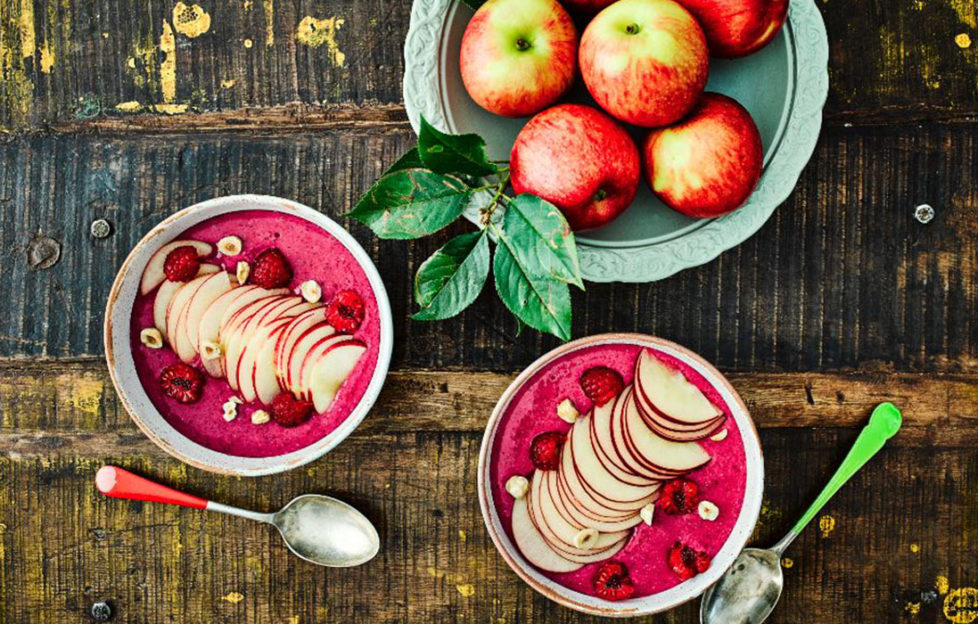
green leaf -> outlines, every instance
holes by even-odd
[[[488,275],[490,257],[488,239],[484,230],[457,236],[449,241],[422,264],[415,278],[415,300],[421,308],[412,318],[427,321],[444,319],[454,316],[473,303],[481,291]]]
[[[572,314],[569,287],[565,282],[524,269],[517,261],[507,245],[497,245],[493,265],[494,279],[497,292],[505,305],[520,321],[540,331],[550,333],[565,341],[570,339]]]
[[[424,169],[411,168],[402,170],[383,176],[361,199],[357,206],[346,215],[357,219],[371,228],[378,237],[390,239],[413,239],[432,234],[455,220],[463,211],[473,190],[462,182],[449,176],[440,175]]]
[[[520,265],[584,289],[574,234],[559,209],[551,203],[534,195],[522,194],[507,202],[499,236]]]
[[[497,168],[487,159],[485,141],[479,136],[475,134],[452,135],[444,133],[433,127],[422,116],[418,142],[418,148],[420,157],[426,167],[437,173],[457,173],[476,176],[487,176],[497,173]]]
[[[486,0],[464,0],[462,1],[473,9],[477,10],[484,4]]]
[[[403,155],[392,165],[385,171],[383,175],[387,175],[401,170],[415,168],[426,168],[422,162],[417,148],[415,147],[410,150]]]

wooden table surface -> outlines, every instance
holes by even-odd
[[[522,332],[490,291],[458,319],[432,324],[410,322],[412,273],[453,231],[414,243],[380,242],[358,223],[345,223],[374,258],[390,292],[397,336],[391,376],[376,407],[358,431],[324,459],[288,474],[256,479],[225,478],[184,466],[148,442],[120,407],[102,360],[101,327],[104,304],[115,272],[134,243],[163,217],[186,205],[215,196],[253,191],[293,198],[335,216],[341,214],[414,139],[401,101],[402,46],[409,24],[410,0],[206,0],[174,15],[173,0],[0,0],[0,623],[85,622],[92,602],[109,600],[120,622],[464,622],[520,624],[592,621],[536,595],[509,570],[486,535],[474,490],[481,431],[496,399],[517,371],[557,343],[532,331]],[[591,284],[575,297],[574,337],[614,330],[651,333],[686,344],[730,374],[760,425],[768,478],[756,543],[767,544],[782,534],[827,479],[875,403],[891,399],[905,410],[906,428],[831,504],[788,554],[786,595],[772,622],[969,622],[977,619],[978,553],[978,88],[978,21],[975,0],[818,0],[831,39],[831,87],[821,141],[794,194],[753,238],[704,266],[651,285]],[[102,498],[93,487],[94,471],[110,461],[204,496],[269,511],[303,492],[331,492],[360,506],[380,529],[383,545],[377,559],[352,571],[316,568],[291,556],[268,528],[230,517]],[[648,621],[695,622],[693,604]],[[103,217],[113,225],[108,239],[90,237],[90,223]],[[937,213],[927,226],[913,219],[914,206],[927,202]]]

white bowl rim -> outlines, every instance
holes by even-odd
[[[725,377],[714,367],[694,352],[668,340],[637,333],[607,333],[582,338],[565,344],[540,357],[523,371],[503,393],[487,423],[480,452],[478,471],[478,490],[481,510],[489,535],[506,562],[522,579],[538,592],[561,605],[589,614],[610,617],[629,617],[659,613],[673,608],[699,596],[722,576],[746,545],[758,520],[763,498],[764,476],[763,456],[756,428],[743,400]],[[559,356],[598,344],[630,344],[657,349],[686,363],[711,383],[727,404],[739,428],[744,445],[746,462],[746,480],[745,495],[739,516],[729,536],[708,570],[663,592],[619,602],[612,602],[572,590],[549,579],[525,560],[502,526],[493,498],[490,480],[491,451],[500,420],[518,389],[544,366]]]
[[[393,323],[388,296],[379,272],[367,253],[346,229],[324,214],[296,201],[267,195],[241,194],[213,198],[194,204],[171,215],[158,224],[137,243],[118,272],[107,301],[104,323],[104,346],[110,377],[123,406],[133,420],[151,441],[171,455],[192,466],[217,473],[241,476],[263,476],[291,470],[322,457],[347,437],[363,420],[376,401],[387,375],[393,348]],[[151,255],[164,244],[175,239],[192,226],[216,216],[247,210],[263,210],[295,215],[321,228],[336,239],[351,253],[365,273],[377,303],[380,326],[377,362],[369,383],[359,402],[339,426],[327,435],[313,443],[290,453],[267,457],[247,457],[218,452],[191,440],[174,428],[151,402],[138,378],[130,345],[131,313],[143,268]]]

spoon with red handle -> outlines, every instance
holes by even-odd
[[[308,494],[297,497],[276,513],[262,513],[226,505],[181,492],[139,476],[116,466],[103,466],[96,474],[96,486],[100,492],[111,497],[170,504],[233,515],[270,524],[278,529],[286,544],[293,553],[310,562],[329,567],[349,567],[359,565],[372,559],[379,550],[379,537],[375,528],[367,518],[353,507],[332,497]]]

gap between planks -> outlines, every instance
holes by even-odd
[[[894,443],[907,446],[964,446],[978,443],[978,375],[934,375],[857,371],[826,373],[733,373],[727,376],[743,398],[760,429],[789,428],[855,428],[864,423],[873,407],[883,401],[894,401],[905,413],[905,430]],[[147,452],[152,449],[120,405],[102,360],[38,360],[0,359],[0,453],[59,455]],[[355,435],[362,437],[406,434],[481,433],[497,399],[516,375],[487,372],[404,370],[392,372],[376,405]]]
[[[318,106],[297,102],[264,107],[246,107],[218,111],[186,112],[178,114],[146,113],[132,114],[112,113],[86,119],[71,119],[23,129],[19,134],[103,134],[107,135],[148,134],[176,135],[205,132],[244,132],[271,135],[333,131],[410,132],[411,128],[405,108],[401,103],[343,103]],[[823,120],[826,128],[850,128],[884,126],[896,127],[909,124],[978,125],[978,116],[949,109],[891,107],[872,111],[826,113]]]

